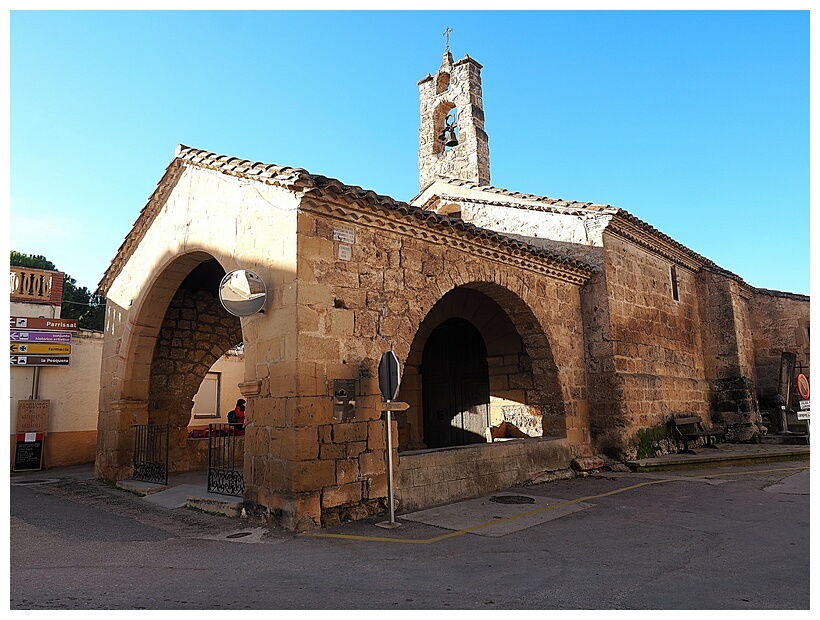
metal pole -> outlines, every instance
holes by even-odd
[[[389,503],[389,521],[391,524],[395,523],[394,506],[393,472],[392,460],[392,414],[389,410],[386,412],[387,442],[388,493]]]
[[[40,399],[39,398],[40,367],[36,366],[33,369],[32,393],[31,398],[34,400]]]
[[[392,414],[389,409],[385,412],[386,426],[387,467],[388,497],[388,507],[389,521],[376,524],[377,526],[385,528],[393,528],[400,527],[401,524],[395,521],[394,504],[393,473],[392,440]],[[388,407],[391,401],[387,401]]]

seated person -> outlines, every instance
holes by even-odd
[[[240,398],[237,401],[235,409],[228,414],[228,422],[231,428],[236,431],[240,431],[244,432],[245,412],[245,400]]]

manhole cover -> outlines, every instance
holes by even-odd
[[[500,496],[492,496],[489,501],[497,503],[508,504],[531,504],[535,503],[535,499],[531,497],[526,496],[512,495],[502,495]]]
[[[25,478],[27,479],[12,480],[12,484],[17,485],[35,485],[52,483],[57,481],[57,479],[45,479],[29,478]]]
[[[227,536],[226,538],[231,539],[241,538],[244,537],[249,536],[253,533],[249,532],[240,532],[228,535]]]

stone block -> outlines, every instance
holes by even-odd
[[[388,493],[387,474],[386,472],[379,474],[373,474],[365,477],[365,498],[372,499],[387,497]]]
[[[297,530],[308,529],[312,529],[321,525],[321,492],[316,492],[296,494],[293,499],[293,509],[298,518],[300,523],[306,518],[312,522],[312,527],[308,528],[298,527]]]
[[[287,396],[295,396],[297,393],[297,375],[295,362],[281,362],[270,365],[269,389],[271,394],[278,397]]]
[[[385,422],[381,420],[374,420],[369,422],[368,421],[367,449],[372,452],[384,451],[386,448],[386,443]]]
[[[299,334],[297,337],[297,342],[300,358],[306,360],[314,360],[335,361],[340,359],[340,350],[338,338],[336,338]]]
[[[361,454],[367,450],[367,441],[359,441],[357,442],[350,442],[343,444],[346,448],[346,458],[358,458]]]
[[[333,251],[334,247],[333,240],[307,236],[300,236],[299,239],[297,254],[299,258],[306,259],[310,261],[321,260],[334,261]]]
[[[331,424],[333,420],[332,413],[332,400],[324,395],[320,397],[307,397],[288,399],[286,407],[286,417],[288,425],[293,427],[314,426]]]
[[[302,461],[318,459],[319,453],[318,431],[316,427],[306,427],[304,428],[293,428],[285,429],[284,442],[282,453],[282,458],[289,460]]]
[[[326,444],[320,444],[319,449],[319,458],[323,460],[335,460],[347,458],[347,446],[344,444],[332,444],[328,443]]]
[[[368,423],[364,422],[345,422],[334,425],[333,432],[333,437],[334,443],[362,442],[368,440]]]
[[[322,307],[332,306],[333,298],[330,286],[322,284],[299,282],[297,297],[299,305],[316,305]]]
[[[328,486],[322,490],[322,508],[327,508],[360,502],[362,499],[362,482],[355,482],[337,486]]]
[[[590,456],[573,459],[572,466],[576,471],[588,471],[600,469],[604,467],[605,462],[603,458],[599,456]]]
[[[359,461],[355,459],[341,459],[336,461],[336,484],[342,485],[360,480]]]
[[[330,311],[330,326],[329,333],[336,335],[353,335],[354,331],[354,320],[355,314],[354,310],[348,310],[332,308]]]
[[[296,327],[299,333],[319,332],[319,315],[317,311],[310,307],[301,305],[297,306]]]
[[[321,490],[322,488],[335,485],[336,474],[334,461],[302,461],[298,462],[285,462],[284,466],[285,474],[285,481],[293,492],[308,492]]]
[[[386,467],[385,454],[382,452],[365,452],[360,455],[359,462],[362,477],[368,477],[373,476],[378,474],[382,474],[386,472]]]

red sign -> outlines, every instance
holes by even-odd
[[[78,328],[78,319],[72,319],[51,318],[37,317],[18,317],[10,316],[10,329],[54,330],[63,330],[76,331]]]
[[[797,383],[798,389],[800,394],[803,399],[809,399],[810,395],[809,381],[802,373],[797,376]]]

